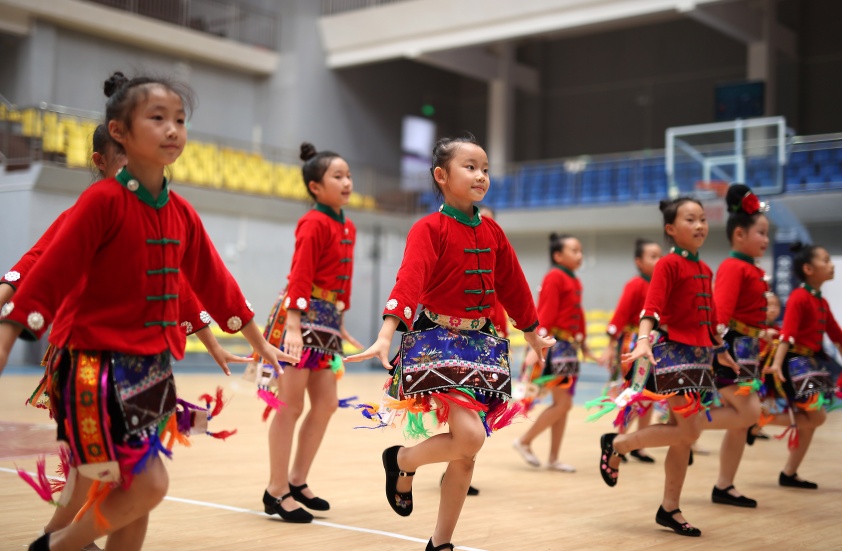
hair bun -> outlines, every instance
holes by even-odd
[[[123,86],[130,81],[122,72],[116,71],[104,83],[103,89],[106,96],[110,98],[112,96]]]
[[[798,253],[804,249],[805,248],[805,244],[800,241],[795,241],[797,242],[792,243],[789,248],[791,253]]]
[[[313,144],[308,142],[302,142],[300,149],[300,159],[305,162],[316,156],[318,152]]]
[[[554,242],[558,240],[560,235],[554,232],[550,234],[549,239],[552,242]]]
[[[743,184],[734,184],[728,187],[725,199],[729,212],[736,212],[743,209],[743,200],[746,196],[748,194],[752,193],[751,188]]]
[[[659,209],[662,213],[663,212],[673,203],[673,200],[667,199],[662,199],[659,203]]]

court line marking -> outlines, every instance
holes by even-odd
[[[311,524],[342,530],[373,534],[408,541],[420,543],[427,543],[427,540],[401,534],[385,531],[340,524],[324,521],[314,520]],[[164,499],[169,501],[217,509],[263,517],[268,517],[264,512],[233,506],[170,496],[166,496]],[[482,549],[463,546],[457,546],[454,548],[466,551],[487,551]],[[0,467],[0,472],[18,475],[17,470],[8,468]],[[49,479],[62,480],[62,477],[48,476]],[[37,473],[30,473],[31,476],[37,476]]]

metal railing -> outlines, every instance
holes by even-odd
[[[344,12],[370,8],[400,2],[405,2],[410,0],[322,0],[322,15],[331,15]]]
[[[278,42],[277,13],[232,0],[86,0],[90,2],[129,12],[239,42],[272,50],[276,49]]]

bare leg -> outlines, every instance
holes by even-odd
[[[724,489],[734,485],[734,481],[743,453],[746,443],[746,435],[748,428],[758,421],[760,413],[760,401],[756,394],[752,393],[744,396],[735,394],[738,388],[734,385],[719,389],[723,402],[728,407],[733,408],[737,415],[732,417],[734,425],[720,428],[726,428],[720,451],[720,468],[716,488]],[[717,417],[716,412],[722,408],[716,408],[711,412],[715,422],[724,423],[723,419]],[[711,430],[716,423],[706,423],[702,421],[703,430]],[[738,491],[730,489],[729,493],[737,497],[741,495]]]
[[[550,466],[556,462],[559,456],[561,444],[566,427],[567,417],[572,405],[573,397],[569,389],[553,389],[553,397],[554,405],[558,410],[558,417],[555,422],[551,424],[551,437],[549,459]]]
[[[66,527],[51,534],[50,539],[50,547],[52,551],[77,551],[103,535],[109,534],[108,542],[117,541],[113,549],[127,550],[140,549],[145,535],[149,512],[156,507],[165,496],[168,488],[168,476],[162,462],[159,458],[149,460],[144,471],[135,477],[129,489],[114,488],[101,505],[101,510],[109,525],[108,531],[102,531],[95,526],[93,511],[86,512],[82,518]]]
[[[823,409],[804,412],[801,418],[797,417],[799,445],[796,448],[789,450],[789,456],[783,470],[784,474],[791,476],[796,473],[808,450],[814,433],[817,427],[823,424],[826,419],[826,413]]]
[[[304,390],[307,386],[310,370],[287,367],[279,383],[279,399],[285,403],[276,413],[269,428],[269,443],[270,477],[267,492],[275,498],[279,498],[289,492],[288,481],[289,466],[295,425],[303,410],[304,400]],[[282,501],[282,506],[286,511],[291,511],[297,508],[296,502],[290,497]]]
[[[329,368],[318,371],[311,372],[307,385],[307,390],[310,401],[310,409],[302,422],[298,434],[298,439],[295,457],[289,476],[289,483],[298,486],[306,483],[309,473],[331,417],[338,407],[336,376]],[[316,497],[309,487],[302,490],[305,496],[311,498]]]
[[[566,410],[560,400],[560,396],[565,392],[569,398],[569,389],[562,389],[552,388],[553,399],[553,403],[544,410],[524,435],[519,440],[524,446],[529,447],[532,441],[545,430],[553,425],[560,419],[565,416],[569,407],[569,399]]]
[[[451,457],[441,487],[441,494],[436,526],[432,538],[434,546],[452,541],[454,531],[462,509],[472,477],[476,455],[486,440],[486,433],[477,413],[455,406],[451,411],[449,420]]]
[[[66,505],[62,506],[56,507],[53,516],[44,528],[45,533],[51,533],[67,526],[72,522],[78,512],[84,504],[93,481],[85,477],[79,476],[77,471],[74,467],[69,473],[69,477],[74,477],[73,489],[70,499]]]

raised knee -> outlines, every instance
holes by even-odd
[[[742,413],[742,418],[746,426],[749,427],[757,423],[760,417],[761,413],[761,406],[759,400],[753,400],[747,404],[745,408]]]
[[[682,428],[680,435],[680,443],[683,445],[690,446],[697,441],[701,434],[701,427],[697,426],[699,425],[695,423],[693,424]]]
[[[459,446],[464,459],[472,459],[480,451],[486,440],[486,435],[484,431],[474,430],[461,435]]]
[[[825,423],[827,416],[825,409],[818,409],[811,415],[811,419],[813,426],[818,427]]]
[[[161,469],[160,471],[148,479],[147,486],[144,497],[148,504],[150,509],[154,507],[162,501],[167,494],[169,482],[168,476],[165,470]]]

